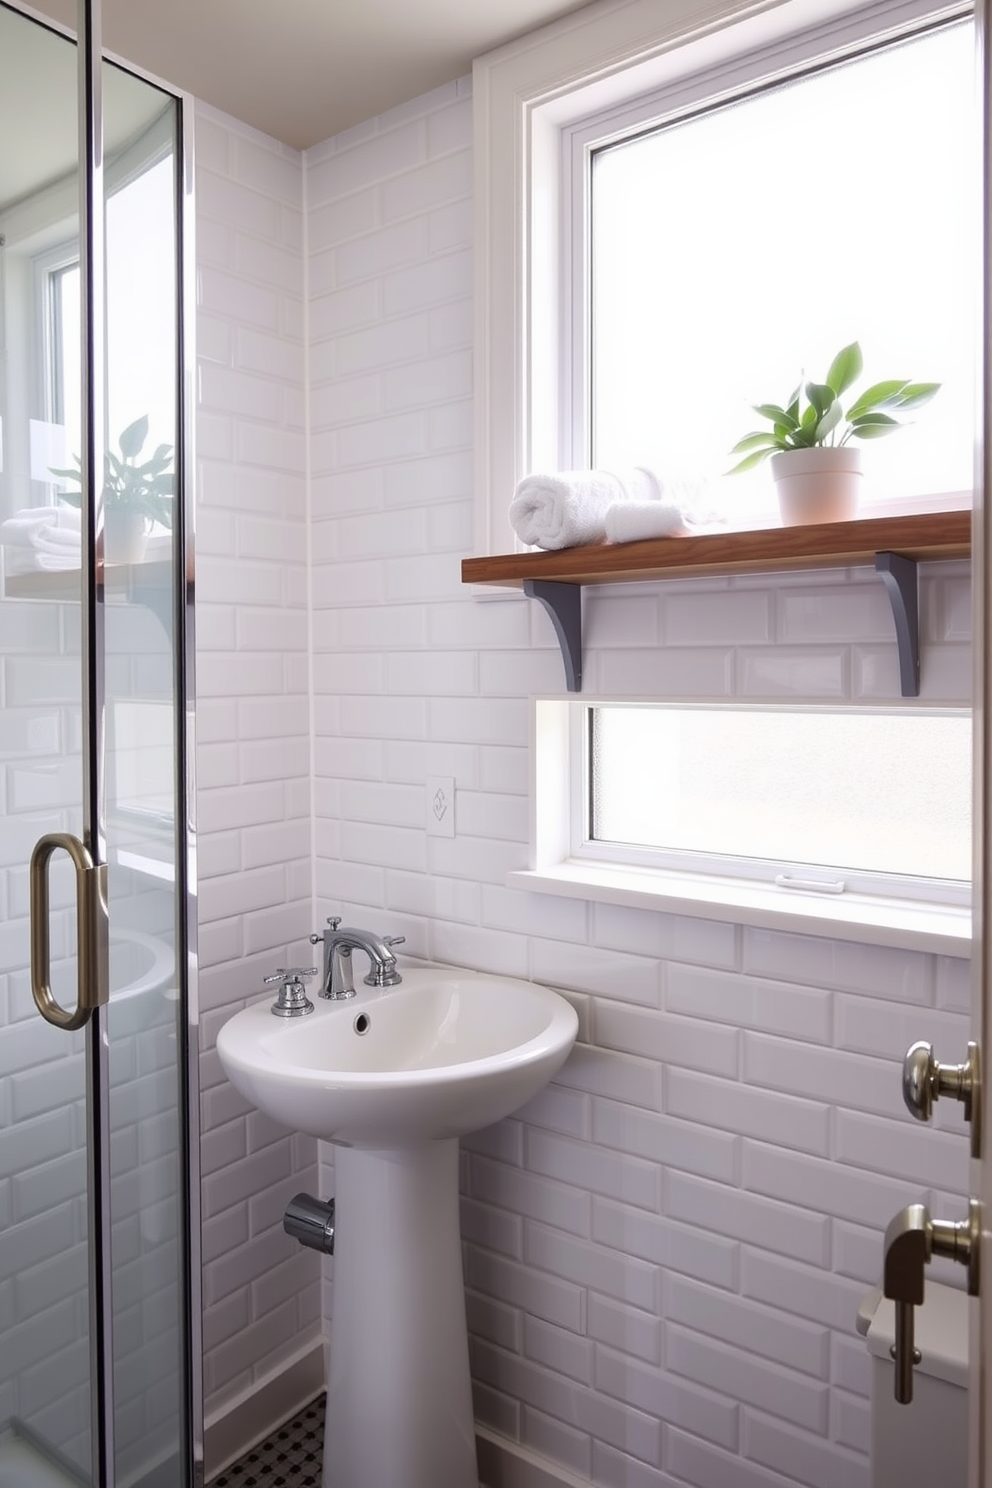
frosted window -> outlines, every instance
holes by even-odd
[[[971,877],[971,724],[968,715],[934,716],[909,710],[898,713],[647,708],[630,706],[593,708],[590,838],[603,842],[708,854],[750,857],[863,872],[967,880]]]
[[[592,169],[592,464],[607,468],[641,464],[714,478],[714,504],[739,525],[775,504],[769,466],[727,479],[732,447],[744,434],[769,427],[750,408],[757,402],[785,403],[802,376],[822,381],[835,352],[859,340],[866,369],[853,392],[890,377],[942,383],[935,400],[910,417],[912,426],[883,439],[856,442],[864,461],[864,504],[914,501],[925,507],[940,493],[970,493],[973,482],[973,370],[976,354],[974,36],[970,22],[950,26],[599,151]]]

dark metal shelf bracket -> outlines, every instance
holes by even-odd
[[[567,692],[580,692],[582,685],[582,665],[581,584],[539,580],[524,580],[523,589],[527,596],[538,600],[547,611],[553,623],[561,651],[564,666]]]
[[[901,696],[918,697],[920,688],[919,592],[917,560],[887,551],[875,553],[875,567],[884,584],[893,615],[899,661]],[[562,654],[567,692],[580,692],[582,688],[582,644],[581,583],[527,579],[523,583],[524,594],[540,602],[551,618]]]
[[[901,693],[903,697],[918,697],[920,689],[919,598],[918,565],[916,560],[891,552],[878,552],[875,556],[875,567],[882,579],[892,608],[899,660]]]

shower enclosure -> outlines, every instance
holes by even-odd
[[[101,59],[98,4],[80,3],[79,41],[0,1],[0,868],[0,1488],[91,1483],[98,1488],[190,1485],[199,1458],[195,1194],[188,910],[194,892],[188,786],[190,534],[183,512],[184,471],[191,457],[183,420],[183,211],[187,177],[181,101],[143,77]]]

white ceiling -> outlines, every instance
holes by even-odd
[[[545,23],[584,7],[578,0],[163,0],[102,0],[104,49],[292,146],[303,149],[442,84],[470,73],[472,58]],[[74,29],[76,0],[33,0],[36,11]]]

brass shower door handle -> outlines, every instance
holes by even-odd
[[[107,1003],[109,990],[108,961],[108,941],[107,870],[105,864],[95,864],[89,850],[80,839],[70,833],[50,833],[42,836],[33,847],[30,863],[30,963],[32,995],[39,1012],[50,1023],[67,1031],[75,1030],[85,1025],[95,1008]],[[68,1012],[56,1000],[50,984],[50,952],[48,870],[52,855],[60,849],[66,852],[74,866],[76,878],[77,968],[77,1002],[74,1010]]]

